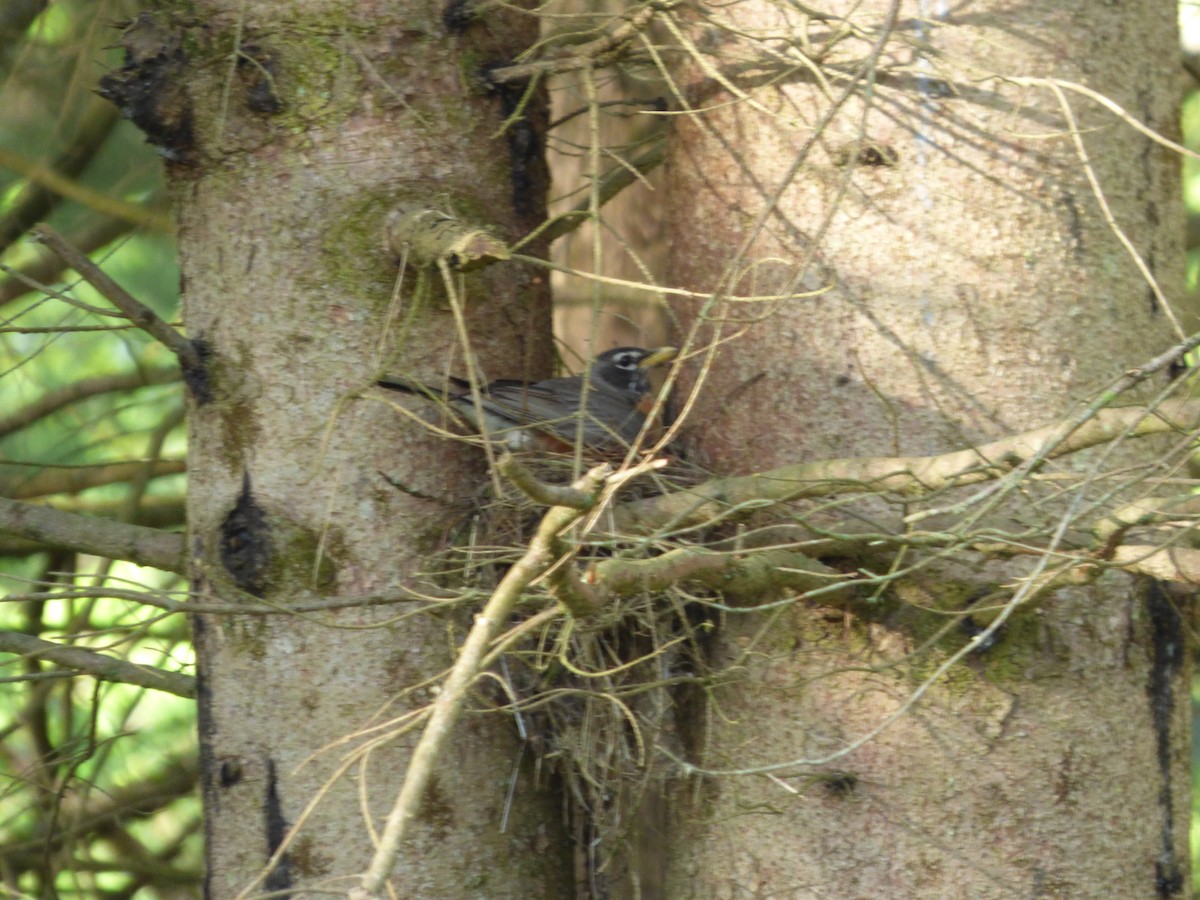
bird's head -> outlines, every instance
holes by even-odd
[[[592,364],[591,374],[594,381],[616,390],[627,392],[639,397],[650,391],[649,371],[674,359],[678,351],[675,347],[665,346],[653,349],[622,347],[609,350],[599,355]]]

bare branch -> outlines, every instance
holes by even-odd
[[[30,160],[11,150],[0,148],[0,166],[18,173],[45,190],[64,198],[76,201],[97,211],[123,219],[135,225],[166,233],[172,233],[174,228],[169,216],[139,204],[127,202],[90,189],[74,179],[66,177],[41,163]]]
[[[144,816],[155,810],[163,809],[176,799],[193,791],[199,778],[199,760],[194,754],[184,754],[166,761],[155,771],[143,771],[140,777],[121,789],[105,791],[90,791],[85,794],[71,796],[64,805],[67,820],[51,833],[35,835],[32,839],[11,844],[4,848],[6,861],[21,853],[37,853],[41,858],[47,850],[76,842],[85,847],[82,838],[112,822],[127,821],[134,815]]]
[[[34,636],[15,632],[0,631],[0,651],[45,660],[90,674],[102,681],[119,682],[162,691],[190,699],[195,697],[195,679],[190,676],[139,665],[86,649],[43,640]]]
[[[624,54],[630,41],[647,28],[658,14],[678,5],[678,0],[655,0],[622,17],[623,22],[592,41],[574,46],[570,55],[489,70],[488,77],[494,83],[505,83],[525,80],[539,75],[561,74],[586,68],[601,67],[614,63]]]
[[[572,486],[551,484],[540,480],[513,456],[506,452],[497,460],[496,467],[497,471],[512,483],[535,503],[550,507],[557,506],[580,510],[589,510],[595,505],[597,497],[580,492]]]
[[[1111,565],[1128,571],[1148,575],[1159,579],[1187,584],[1195,588],[1200,587],[1200,550],[1172,547],[1127,545],[1116,548],[1111,559]]]
[[[49,415],[76,401],[115,391],[128,391],[144,386],[164,384],[180,380],[180,374],[175,366],[164,368],[139,370],[127,373],[98,377],[74,382],[59,389],[44,393],[33,403],[0,419],[0,437],[4,437]]]
[[[665,147],[659,142],[644,153],[622,165],[615,165],[600,176],[598,188],[598,206],[603,206],[623,190],[644,177],[662,164],[665,159]],[[578,203],[575,207],[548,220],[513,246],[514,251],[537,238],[549,243],[575,230],[593,215],[593,198],[588,197]]]
[[[38,248],[37,255],[27,263],[15,269],[1,268],[10,276],[0,282],[0,306],[25,295],[34,290],[37,283],[51,284],[60,278],[64,265],[58,257],[46,248]],[[89,254],[112,243],[132,230],[133,226],[119,217],[93,217],[67,236],[71,243],[85,253]],[[150,206],[162,206],[161,199],[150,201]]]
[[[184,535],[134,525],[101,520],[0,497],[0,532],[40,542],[52,547],[59,547],[107,558],[124,560],[182,574],[186,567]]]
[[[671,585],[687,583],[699,584],[735,596],[757,596],[782,588],[804,591],[825,587],[845,578],[843,574],[801,553],[791,550],[754,550],[742,553],[714,551],[698,547],[686,547],[669,551],[658,556],[640,560],[610,559],[599,562],[586,580],[593,585],[598,602],[607,603],[616,598],[663,590]]]
[[[94,487],[126,481],[148,471],[150,477],[159,477],[186,472],[185,460],[160,459],[156,460],[134,460],[86,466],[47,468],[27,478],[11,478],[0,481],[0,495],[14,499],[27,499],[65,493],[74,493]]]
[[[688,526],[727,518],[732,511],[747,512],[764,506],[799,499],[872,492],[889,492],[914,498],[942,488],[966,486],[996,479],[1034,458],[1053,459],[1122,437],[1192,431],[1200,421],[1200,401],[1167,401],[1157,408],[1131,407],[1099,410],[1093,417],[1069,431],[1070,421],[1049,425],[976,447],[925,457],[872,457],[828,460],[786,466],[746,476],[713,479],[688,490],[630,502],[613,508],[614,529],[619,533],[652,533],[665,528]]]

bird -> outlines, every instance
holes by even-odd
[[[468,380],[450,377],[444,389],[386,374],[376,382],[383,388],[445,401],[480,433],[503,443],[508,450],[571,450],[581,435],[584,448],[602,453],[622,452],[635,442],[645,423],[645,401],[651,399],[650,371],[676,358],[676,347],[665,346],[652,349],[621,347],[606,351],[595,358],[586,373],[588,379],[585,399],[583,374],[532,382],[503,379],[480,385],[482,416],[478,416]],[[580,431],[580,412],[586,406]]]

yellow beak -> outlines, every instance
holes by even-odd
[[[678,348],[671,346],[664,346],[655,349],[646,356],[639,364],[639,369],[648,370],[663,364],[669,362],[675,358],[678,352]]]

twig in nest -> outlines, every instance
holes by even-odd
[[[587,511],[593,507],[597,499],[597,493],[585,493],[572,486],[551,484],[540,480],[525,466],[509,453],[504,453],[496,463],[497,470],[531,500],[536,503],[551,507],[565,507],[576,510]]]
[[[537,532],[521,559],[510,568],[473,624],[458,657],[435,702],[424,730],[412,754],[404,781],[389,816],[372,861],[359,886],[349,893],[356,900],[379,896],[394,864],[400,846],[417,814],[427,787],[454,725],[460,716],[469,689],[482,670],[490,646],[530,583],[546,574],[558,560],[555,551],[558,535],[584,515],[582,510],[556,506],[547,511]],[[611,467],[606,464],[596,467],[574,483],[572,489],[584,495],[595,495],[611,473]]]

